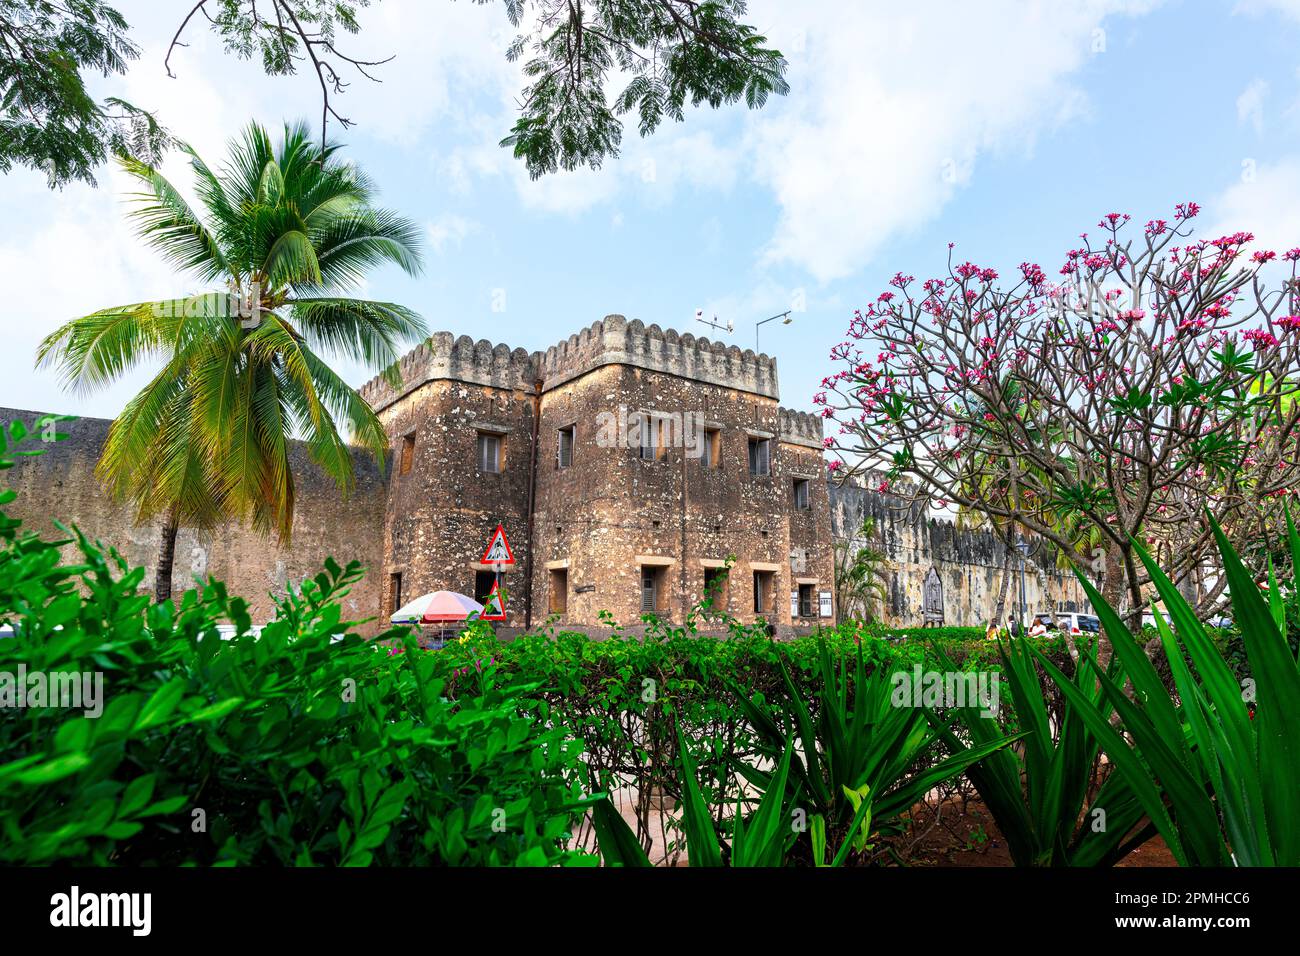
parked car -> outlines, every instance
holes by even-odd
[[[1034,621],[1042,623],[1048,631],[1058,630],[1072,635],[1095,634],[1100,631],[1100,622],[1098,617],[1092,614],[1073,612],[1042,612],[1035,615]]]

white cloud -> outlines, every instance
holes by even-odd
[[[1278,14],[1296,21],[1300,23],[1300,0],[1238,0],[1233,10],[1233,14],[1242,14],[1256,16],[1272,13]]]
[[[1197,229],[1198,236],[1206,239],[1245,230],[1254,233],[1256,238],[1253,248],[1269,249],[1280,252],[1300,245],[1300,157],[1294,157],[1280,162],[1254,167],[1242,180],[1229,187],[1208,203],[1204,214],[1211,225]]]
[[[429,225],[427,231],[431,248],[436,255],[441,255],[446,248],[453,247],[459,248],[465,238],[481,228],[479,222],[454,214],[445,214]]]
[[[5,297],[4,349],[0,351],[0,404],[18,408],[102,416],[112,415],[147,380],[148,370],[136,370],[102,393],[72,394],[63,391],[53,371],[32,372],[40,340],[67,321],[104,307],[143,301],[175,294],[178,286],[170,270],[135,237],[122,215],[114,191],[126,186],[121,173],[111,172],[102,175],[100,190],[73,184],[61,193],[53,216],[40,224],[40,228],[9,231],[0,243],[0,285]]]
[[[1249,84],[1237,98],[1236,106],[1239,123],[1249,123],[1257,134],[1263,131],[1263,116],[1264,104],[1270,89],[1269,85],[1264,79],[1256,78]]]
[[[1026,5],[1008,0],[958,5],[923,0],[903,5],[847,5],[828,2],[759,8],[779,47],[782,36],[803,29],[804,52],[793,60],[790,80],[797,93],[762,120],[751,120],[758,179],[772,189],[783,211],[764,260],[797,264],[824,281],[855,272],[892,240],[934,218],[969,179],[982,153],[1032,146],[1035,134],[1086,113],[1086,102],[1070,77],[1093,59],[1105,55],[1108,16],[1146,12],[1151,3],[1094,0]]]

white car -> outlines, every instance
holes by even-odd
[[[1100,622],[1098,617],[1092,614],[1072,612],[1042,612],[1034,616],[1035,623],[1041,622],[1048,631],[1057,630],[1073,635],[1096,634],[1100,632]]]

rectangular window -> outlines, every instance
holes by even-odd
[[[502,469],[502,461],[503,435],[485,432],[477,432],[477,449],[478,471],[485,473],[500,473]]]
[[[402,607],[402,573],[392,573],[390,576],[389,599],[389,614],[390,616]]]
[[[666,450],[665,434],[666,420],[648,413],[640,413],[639,418],[639,426],[640,444],[639,455],[642,460],[658,460],[664,457]]]
[[[567,569],[552,569],[550,573],[549,614],[562,614],[566,612],[567,608],[568,576]]]
[[[647,414],[642,414],[638,416],[639,438],[639,457],[643,460],[652,460],[654,456],[654,440],[652,432],[653,422]]]
[[[657,613],[659,608],[659,569],[652,567],[641,567],[641,613]]]
[[[766,615],[771,613],[771,605],[773,589],[772,572],[760,571],[754,571],[753,580],[754,614],[759,615]]]
[[[720,446],[721,430],[717,428],[704,428],[702,462],[705,469],[715,469],[720,467]]]
[[[810,510],[810,481],[806,479],[795,479],[794,484],[794,502],[796,510]]]
[[[487,599],[491,592],[496,581],[496,576],[494,572],[480,570],[475,572],[474,599],[481,604],[486,604]]]
[[[567,468],[572,465],[576,426],[570,426],[559,429],[557,435],[557,468]]]
[[[728,568],[705,568],[704,573],[704,599],[709,605],[709,612],[713,614],[724,614],[728,608],[728,595],[727,591],[728,575]]]
[[[402,475],[409,473],[412,467],[415,447],[415,433],[403,436],[399,472]]]
[[[800,617],[810,618],[815,616],[814,595],[813,585],[809,584],[800,584],[798,587],[798,611]]]
[[[754,476],[770,476],[770,443],[769,439],[750,436],[748,444],[749,450],[749,462],[750,474]]]

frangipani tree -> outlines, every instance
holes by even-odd
[[[131,214],[143,239],[206,291],[171,300],[114,306],[71,321],[44,339],[37,363],[57,368],[67,388],[94,391],[147,361],[161,363],[155,375],[114,421],[96,471],[115,496],[135,503],[140,521],[165,517],[155,590],[159,602],[169,598],[177,527],[209,528],[228,520],[243,520],[289,541],[294,508],[294,477],[289,466],[289,439],[302,437],[313,460],[346,491],[354,480],[351,442],[382,459],[388,439],[372,408],[326,363],[325,353],[357,358],[376,370],[393,370],[403,344],[428,334],[420,317],[405,306],[351,297],[369,271],[388,262],[413,275],[421,268],[418,226],[374,204],[374,189],[364,175],[337,157],[337,146],[320,147],[305,124],[286,126],[281,142],[274,146],[265,129],[253,123],[231,147],[228,165],[216,172],[188,148],[203,210],[201,215],[159,171],[136,160],[121,160],[122,167],[142,184]]]
[[[1213,563],[1208,508],[1244,555],[1279,526],[1278,498],[1293,493],[1300,474],[1300,407],[1293,399],[1300,382],[1300,299],[1296,274],[1300,250],[1246,252],[1251,233],[1193,240],[1196,203],[1177,205],[1173,220],[1152,219],[1138,232],[1125,214],[1109,214],[1098,223],[1100,235],[1069,251],[1055,281],[1038,264],[1022,263],[1016,281],[1001,284],[996,270],[949,258],[946,274],[921,281],[899,272],[871,305],[855,314],[847,336],[831,353],[840,367],[814,399],[841,428],[825,442],[840,455],[831,467],[838,472],[883,472],[882,491],[896,482],[913,501],[970,510],[1041,536],[1069,555],[1101,546],[1106,598],[1136,614],[1148,578],[1133,550],[1134,539],[1157,551],[1204,616],[1223,600],[1223,576],[1204,573]]]

